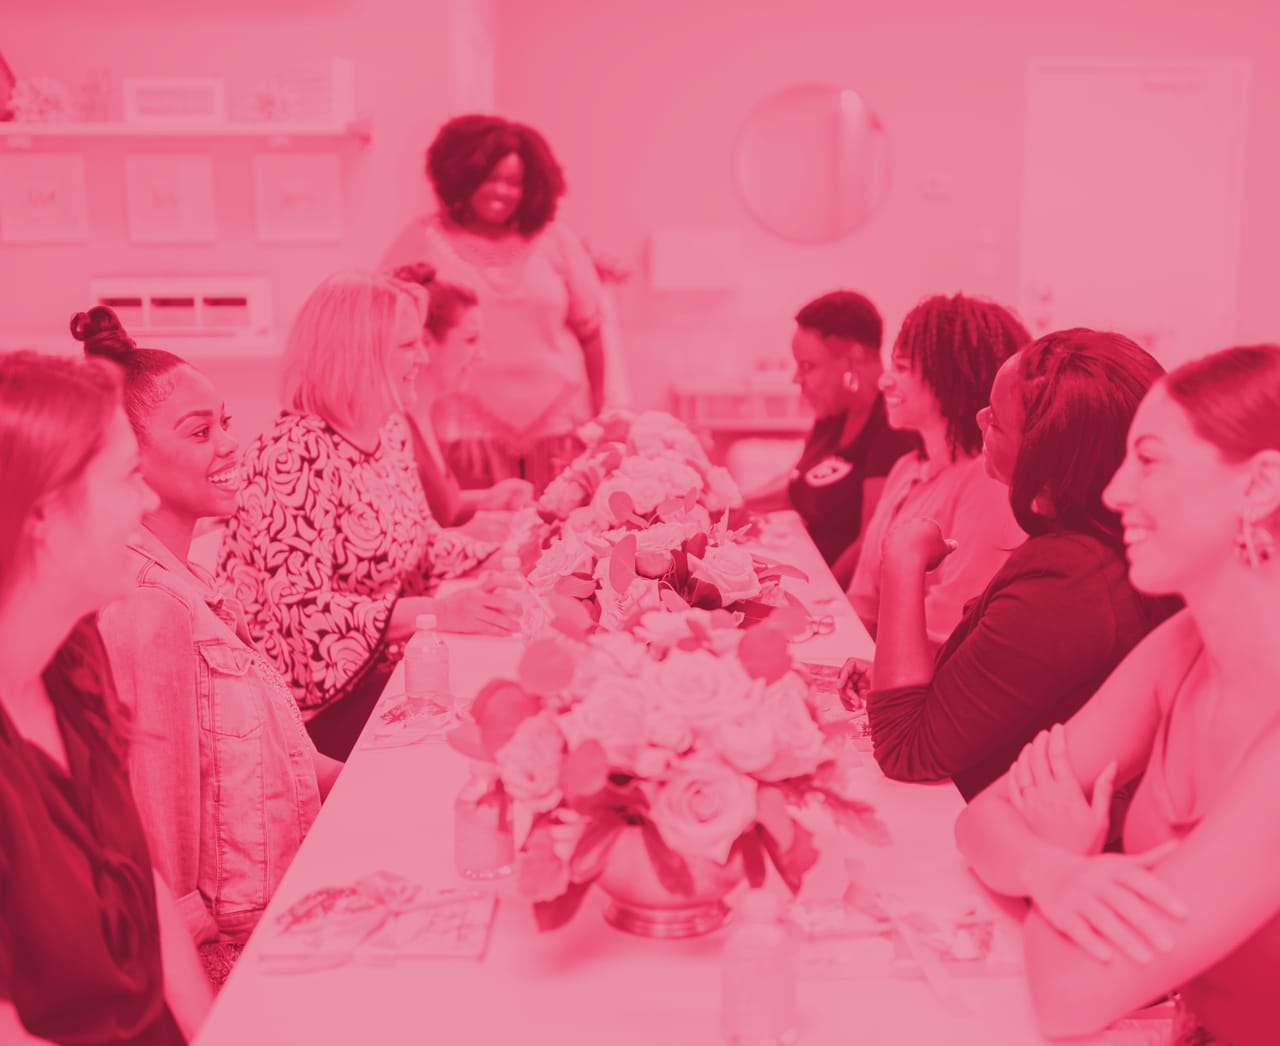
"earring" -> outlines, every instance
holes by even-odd
[[[844,388],[851,393],[857,392],[860,386],[859,376],[855,372],[849,371],[845,371],[842,376],[842,383]]]
[[[1242,516],[1239,536],[1236,541],[1237,551],[1244,563],[1250,567],[1256,569],[1272,560],[1276,551],[1276,539],[1269,529]]]

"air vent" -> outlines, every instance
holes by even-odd
[[[90,300],[114,309],[132,335],[243,340],[259,340],[273,336],[273,324],[269,279],[264,277],[137,276],[96,278],[90,281]]]

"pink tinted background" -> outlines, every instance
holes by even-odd
[[[1237,341],[1280,337],[1280,300],[1273,292],[1280,256],[1280,141],[1270,130],[1280,124],[1280,17],[1266,0],[1086,0],[1070,4],[1015,0],[970,0],[961,14],[950,0],[805,0],[784,4],[733,0],[652,0],[642,5],[556,0],[140,0],[104,5],[92,0],[5,0],[3,50],[17,75],[49,75],[74,85],[96,68],[124,76],[224,76],[232,100],[275,74],[325,68],[332,55],[354,60],[358,110],[372,117],[373,144],[366,150],[343,144],[346,239],[336,244],[262,246],[254,240],[248,159],[264,145],[241,140],[45,142],[35,149],[84,150],[94,241],[85,245],[0,245],[0,344],[60,340],[65,316],[84,305],[90,276],[138,272],[265,273],[273,278],[277,326],[282,330],[308,289],[334,268],[373,264],[398,228],[431,199],[420,174],[423,148],[441,121],[453,112],[490,106],[541,127],[564,163],[572,188],[561,212],[592,244],[631,265],[635,275],[617,294],[633,395],[641,405],[666,406],[669,382],[689,372],[726,370],[785,355],[791,314],[807,298],[840,284],[864,289],[881,305],[890,333],[903,313],[924,293],[964,289],[1021,305],[1020,249],[1028,59],[1057,56],[1251,59],[1234,327]],[[892,138],[894,166],[890,198],[864,229],[841,241],[821,246],[791,245],[754,223],[736,193],[732,168],[733,137],[749,107],[776,89],[804,81],[825,81],[860,91]],[[123,204],[123,155],[144,152],[209,152],[215,163],[219,242],[199,247],[130,244]],[[739,265],[713,290],[654,291],[647,280],[647,255],[655,231],[705,229],[737,237]],[[223,363],[209,368],[237,402],[241,435],[254,432],[271,413],[269,366]],[[1150,242],[1151,257],[1198,250],[1170,220],[1164,242]],[[1098,214],[1132,205],[1121,195],[1097,200]],[[948,188],[941,199],[923,190],[939,181]],[[1188,141],[1184,163],[1197,163],[1196,142]],[[1169,289],[1179,300],[1196,293],[1193,286]]]

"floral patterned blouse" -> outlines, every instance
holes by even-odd
[[[426,594],[435,581],[467,573],[497,548],[442,529],[432,517],[417,473],[406,422],[398,415],[383,429],[377,449],[363,452],[316,415],[284,411],[269,430],[254,441],[244,456],[245,481],[217,559],[220,585],[244,606],[249,633],[288,681],[307,719],[341,696],[369,662],[385,652],[385,635],[393,605],[400,596]]]

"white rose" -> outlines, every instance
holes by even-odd
[[[743,714],[716,724],[708,733],[710,743],[726,762],[745,773],[756,774],[774,761],[778,753],[779,742],[774,732],[772,717],[760,707],[758,703]]]
[[[661,522],[656,523],[644,530],[637,532],[636,565],[637,572],[647,577],[656,578],[665,574],[673,564],[673,551],[681,546],[690,535],[686,533],[686,528],[675,523]]]
[[[559,718],[559,727],[574,749],[592,738],[601,744],[612,767],[630,769],[641,745],[645,698],[644,691],[639,682],[633,679],[599,677],[581,700]]]
[[[754,823],[756,815],[756,782],[716,759],[696,755],[685,758],[672,767],[667,780],[657,791],[649,814],[663,839],[675,852],[687,857],[704,857],[722,864],[726,863],[735,840]]]
[[[495,759],[505,790],[517,802],[538,813],[551,810],[560,802],[562,795],[559,785],[565,740],[556,723],[554,716],[547,712],[542,712],[521,722],[510,740],[497,751]]]
[[[692,576],[714,585],[720,591],[722,602],[727,605],[738,600],[753,598],[761,594],[762,589],[751,554],[744,548],[735,545],[709,546],[703,558],[689,555],[690,571]]]
[[[722,658],[704,650],[685,651],[674,648],[654,669],[655,699],[676,709],[681,716],[697,730],[708,729],[741,713],[744,708],[759,700],[763,690],[763,682],[750,678],[736,658]]]
[[[708,509],[713,512],[742,507],[744,500],[738,485],[728,470],[720,466],[712,466],[707,469],[707,492],[704,500]]]
[[[765,781],[777,781],[813,773],[821,764],[830,758],[825,736],[815,720],[806,700],[807,687],[797,674],[789,672],[766,689],[762,703],[767,712],[776,746],[776,757],[756,775]]]
[[[541,591],[548,591],[553,588],[557,580],[569,574],[591,572],[595,562],[595,557],[584,539],[576,532],[565,529],[543,552],[529,576],[530,583]]]

